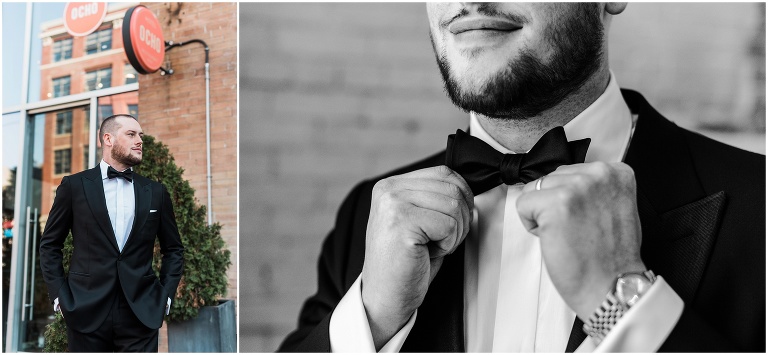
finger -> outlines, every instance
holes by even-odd
[[[582,172],[586,169],[589,169],[590,165],[596,164],[594,163],[577,163],[579,164],[560,165],[556,170],[548,175],[571,174]]]
[[[388,178],[380,181],[375,185],[374,194],[401,190],[422,191],[428,191],[441,194],[455,199],[459,199],[464,201],[470,209],[473,209],[474,200],[472,195],[468,196],[461,184],[457,184],[454,180],[445,181],[432,178],[418,177],[401,175]]]
[[[427,191],[440,194],[459,200],[467,200],[464,193],[461,189],[461,187],[451,182],[444,181],[427,178],[393,178],[388,181],[389,184],[388,189],[393,190]]]
[[[475,196],[472,192],[472,190],[462,176],[445,165],[415,171],[417,177],[421,176],[421,174],[425,174],[424,178],[434,179],[452,184],[459,188],[470,209],[474,209],[474,200]]]
[[[434,279],[441,266],[443,262],[444,258],[431,258],[430,261],[430,276],[429,280],[430,284]]]
[[[537,182],[542,179],[542,181],[539,186],[541,190],[545,188],[544,180],[548,181],[546,185],[549,187],[556,186],[560,186],[560,184],[551,185],[552,179],[558,176],[565,176],[583,174],[588,172],[592,163],[578,163],[580,164],[563,165],[559,166],[556,170],[538,179],[532,181],[526,184],[523,189],[524,192],[535,191]],[[564,180],[560,180],[557,182],[561,182]]]
[[[463,199],[454,199],[441,194],[427,191],[413,191],[410,190],[399,193],[403,200],[417,207],[431,210],[442,213],[459,221],[459,235],[464,236],[469,230],[472,216],[471,212]]]
[[[419,208],[413,208],[411,212],[412,223],[411,224],[412,228],[417,228],[413,232],[421,234],[427,238],[423,243],[429,248],[430,258],[441,257],[450,254],[455,250],[455,246],[459,245],[464,238],[459,233],[459,222],[455,219],[442,213],[427,209]]]
[[[391,185],[383,188],[388,189],[402,198],[422,207],[443,211],[445,208],[453,206],[466,206],[466,209],[462,208],[465,225],[464,231],[468,231],[472,219],[473,199],[466,199],[464,194],[459,187],[451,183],[429,179],[413,178],[399,178],[386,182]],[[441,195],[445,197],[438,199],[443,202],[443,207],[435,206],[431,207],[417,203],[419,199],[427,198],[427,195],[421,193],[426,192]]]
[[[408,190],[393,193],[396,197],[404,202],[411,204],[414,208],[418,208],[430,210],[444,214],[454,219],[459,222],[459,235],[464,236],[469,231],[471,220],[471,213],[463,199],[455,199],[436,193],[425,191],[412,191]],[[418,224],[423,221],[415,220],[412,222]]]
[[[436,180],[450,183],[458,187],[467,201],[471,210],[473,207],[473,201],[474,195],[471,190],[471,189],[462,176],[451,169],[444,165],[417,170],[409,173],[397,176],[397,177],[420,178]]]
[[[522,223],[526,229],[531,233],[538,236],[537,231],[540,225],[539,221],[543,211],[554,204],[559,203],[559,199],[561,192],[560,188],[526,192],[520,195],[516,202],[517,211]]]
[[[578,185],[583,182],[584,174],[554,174],[554,171],[552,174],[544,176],[538,179],[525,184],[522,191],[525,193],[536,191],[536,185],[539,184],[540,190],[546,190],[561,187]],[[540,179],[542,183],[538,183]]]
[[[604,162],[599,161],[594,162],[560,166],[553,172],[549,175],[570,174],[582,174],[599,177],[609,175],[615,171],[632,171],[632,168],[622,162]]]

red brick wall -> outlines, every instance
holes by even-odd
[[[162,26],[166,41],[185,42],[192,39],[200,39],[206,42],[210,48],[211,154],[213,220],[223,225],[221,233],[232,255],[232,266],[228,269],[229,287],[226,298],[237,298],[237,182],[237,57],[237,6],[233,3],[143,3],[157,16]],[[166,56],[164,67],[172,67],[175,73],[161,77],[160,72],[148,75],[139,75],[139,115],[143,130],[168,146],[178,165],[185,169],[184,178],[190,181],[200,205],[207,204],[204,49],[198,43],[172,49]]]
[[[246,352],[272,352],[296,325],[299,309],[304,299],[316,291],[316,263],[322,241],[332,227],[341,200],[358,181],[385,172],[444,148],[447,135],[468,125],[468,116],[454,107],[444,93],[430,43],[424,4],[376,4],[338,3],[266,4],[244,3],[240,5],[241,98],[240,123],[240,158],[241,264],[240,350]],[[763,86],[744,68],[751,59],[747,49],[760,21],[758,4],[632,4],[614,22],[610,40],[612,66],[621,86],[640,89],[658,109],[685,126],[697,126],[699,121],[713,122],[734,121],[748,127],[752,104],[729,91],[736,87]],[[754,114],[764,119],[764,111]]]

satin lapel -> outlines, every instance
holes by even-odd
[[[422,305],[418,310],[416,321],[400,352],[464,352],[464,245],[462,244],[455,252],[445,258],[440,270],[431,284]]]
[[[694,297],[715,240],[725,206],[726,198],[724,191],[708,195],[700,184],[682,130],[659,114],[637,92],[623,91],[624,97],[633,112],[639,114],[637,125],[625,161],[634,169],[637,184],[638,212],[641,220],[642,238],[641,256],[646,265],[664,278],[677,293],[687,302]]]
[[[89,170],[84,176],[82,180],[86,199],[94,218],[102,230],[109,240],[110,244],[114,247],[117,252],[118,248],[116,238],[112,226],[108,212],[105,196],[100,167],[98,165],[94,168]]]
[[[705,197],[705,192],[699,183],[699,179],[689,153],[689,148],[682,130],[673,123],[665,119],[648,104],[642,96],[637,93],[629,91],[622,91],[625,99],[633,113],[638,114],[638,121],[630,143],[625,162],[633,168],[639,191],[643,191],[652,207],[657,211],[663,212],[671,210]]]
[[[150,180],[144,177],[134,173],[134,180],[135,210],[134,221],[129,237],[126,241],[124,249],[128,246],[136,232],[142,228],[148,217],[152,198]]]

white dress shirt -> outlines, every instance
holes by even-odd
[[[135,197],[133,183],[121,178],[117,178],[109,179],[107,172],[110,166],[103,159],[100,163],[101,173],[107,207],[111,223],[119,250],[121,253],[132,229],[135,216]]]
[[[542,259],[539,239],[526,231],[516,210],[516,202],[524,185],[502,185],[476,196],[473,222],[465,242],[465,282],[464,295],[465,347],[468,352],[563,352],[566,348],[575,316],[554,287]],[[683,310],[683,302],[664,280],[660,274],[657,280],[646,295],[625,314],[602,342],[589,338],[583,342],[577,351],[620,352],[652,352],[658,349],[671,331]],[[585,162],[619,162],[623,160],[633,131],[633,119],[612,73],[607,89],[595,102],[563,127],[569,141],[591,138]],[[359,277],[337,306],[331,318],[329,331],[332,352],[374,352],[375,348],[362,301]],[[470,134],[484,141],[503,154],[513,153],[498,143],[483,129],[475,115],[470,116]],[[385,352],[398,352],[419,315],[417,310],[407,323],[380,351]]]

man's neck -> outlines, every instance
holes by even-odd
[[[490,136],[506,148],[517,153],[527,152],[540,138],[545,133],[556,126],[564,126],[593,103],[602,95],[609,83],[610,73],[608,69],[604,68],[593,75],[581,88],[569,95],[562,101],[554,107],[543,112],[539,115],[522,119],[498,119],[476,114],[479,123]]]
[[[125,169],[131,168],[131,166],[121,163],[111,158],[111,152],[105,151],[104,150],[103,155],[104,155],[103,160],[110,166],[116,170],[121,172],[127,170]]]

